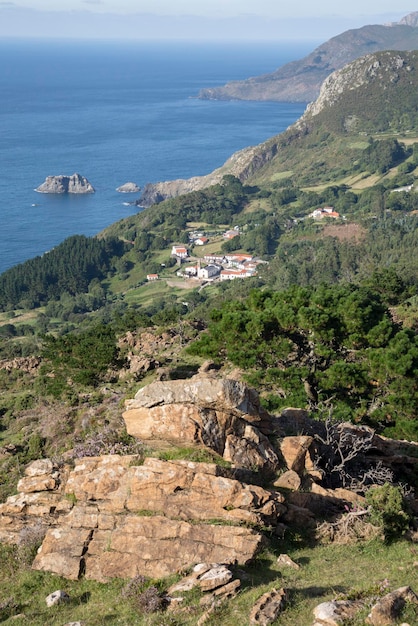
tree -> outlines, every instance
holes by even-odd
[[[118,363],[119,351],[116,344],[115,334],[111,326],[103,324],[97,324],[93,328],[77,333],[70,333],[61,337],[55,337],[51,335],[45,335],[42,356],[44,363],[41,369],[42,383],[47,391],[59,397],[63,392],[74,384],[96,387],[103,378],[109,367],[114,366]]]
[[[402,330],[393,322],[386,307],[376,292],[353,285],[331,286],[325,284],[315,288],[294,286],[282,292],[255,289],[243,300],[227,301],[218,309],[212,311],[208,330],[188,349],[193,353],[219,360],[228,360],[247,371],[249,378],[268,393],[276,393],[275,407],[301,404],[313,407],[333,402],[334,416],[372,423],[376,427],[390,419],[391,429],[397,422],[404,433],[405,419],[409,424],[408,433],[414,432],[413,420],[418,410],[418,337],[412,331]]]

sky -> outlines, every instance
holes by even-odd
[[[278,0],[0,0],[0,37],[59,37],[82,38],[175,39],[230,39],[255,40],[300,39],[325,40],[351,28],[357,28],[369,24],[381,24],[397,21],[415,10],[407,0],[366,0],[352,0],[342,4],[332,0],[294,0],[290,1]]]

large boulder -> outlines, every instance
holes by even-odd
[[[271,432],[270,417],[265,410],[261,407],[258,394],[242,382],[231,379],[221,379],[205,374],[198,374],[190,379],[169,381],[156,381],[138,391],[134,399],[126,401],[126,410],[123,415],[128,433],[142,440],[163,440],[179,445],[196,444],[203,444],[239,467],[263,469],[276,469],[279,465],[279,458],[264,432]]]

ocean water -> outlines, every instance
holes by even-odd
[[[42,254],[73,234],[93,235],[110,224],[134,212],[134,208],[125,204],[138,198],[140,194],[118,194],[116,188],[129,180],[142,187],[147,183],[206,174],[222,164],[236,150],[256,144],[284,130],[303,113],[305,105],[298,103],[200,101],[196,97],[199,89],[270,72],[287,62],[304,57],[318,42],[285,43],[101,42],[0,40],[0,209],[1,223],[0,272],[20,262]],[[36,193],[34,189],[49,175],[70,174],[75,172],[85,175],[96,189],[96,194],[85,196],[55,196]]]

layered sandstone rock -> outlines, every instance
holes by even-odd
[[[170,462],[152,458],[145,459],[143,465],[137,456],[102,456],[79,459],[73,469],[63,468],[59,470],[48,460],[37,461],[28,466],[25,477],[19,482],[20,493],[0,506],[0,542],[20,543],[24,533],[41,526],[47,534],[32,566],[36,569],[50,571],[70,579],[76,579],[82,574],[89,578],[104,581],[114,577],[129,578],[139,574],[159,578],[201,562],[218,563],[249,563],[265,543],[263,535],[248,527],[275,523],[286,510],[282,495],[234,479],[235,471],[219,467],[214,464],[174,461]]]
[[[314,469],[313,463],[309,455],[309,451],[314,441],[313,437],[307,436],[296,436],[292,437],[285,437],[281,443],[280,447],[281,453],[286,463],[287,468],[299,474],[303,472],[305,468],[308,469]]]
[[[240,381],[229,379],[218,379],[209,375],[200,374],[188,380],[157,381],[139,390],[134,399],[126,402],[126,410],[123,415],[128,433],[142,440],[162,440],[178,444],[203,444],[238,466],[247,468],[276,469],[279,465],[279,458],[265,434],[270,428],[270,417],[260,405],[258,394]]]
[[[222,526],[206,524],[197,524],[169,519],[163,516],[125,515],[114,521],[115,525],[114,529],[98,529],[73,528],[64,526],[59,529],[50,529],[33,564],[34,569],[51,571],[67,578],[76,579],[82,573],[88,578],[104,582],[116,577],[125,578],[132,578],[139,575],[156,578],[162,578],[202,560],[248,563],[263,546],[263,536],[252,530],[236,526]]]

